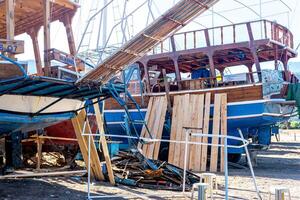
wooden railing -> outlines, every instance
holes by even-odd
[[[285,46],[292,48],[294,47],[293,40],[293,34],[285,27],[277,23],[266,20],[259,20],[257,21],[247,22],[215,27],[211,28],[191,31],[180,33],[175,34],[169,38],[161,42],[155,47],[152,50],[152,54],[156,54],[172,52],[172,41],[171,37],[175,38],[174,39],[175,47],[176,51],[193,49],[198,48],[202,48],[210,46],[215,46],[219,45],[232,44],[249,41],[252,34],[254,40],[269,39],[276,41],[280,43]]]

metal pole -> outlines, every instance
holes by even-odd
[[[91,199],[90,196],[91,198],[90,193],[90,169],[91,171],[90,163],[90,159],[91,155],[90,150],[91,143],[90,145],[91,141],[91,136],[89,133],[88,138],[88,199]]]
[[[228,200],[229,196],[228,191],[228,150],[227,141],[228,143],[226,136],[224,139],[224,162],[225,178],[225,199]]]
[[[247,146],[248,145],[244,146],[245,151],[248,163],[251,173],[251,174],[254,184],[257,195],[260,200],[262,200],[262,198],[259,192],[255,177],[254,171],[253,168],[250,157]],[[241,139],[245,140],[242,132],[241,129],[238,128],[238,131],[240,135]]]
[[[190,132],[189,130],[186,130],[185,143],[184,159],[184,167],[183,182],[183,193],[185,193],[186,176],[187,160],[188,144],[188,139]]]

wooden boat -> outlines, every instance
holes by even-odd
[[[277,123],[286,121],[296,114],[295,101],[285,101],[286,90],[289,83],[298,82],[297,78],[287,69],[288,60],[296,56],[296,52],[293,48],[293,35],[287,28],[279,24],[264,20],[217,27],[175,34],[158,45],[146,56],[140,59],[137,63],[140,67],[144,88],[141,88],[137,80],[132,80],[129,85],[130,90],[138,103],[143,106],[142,115],[145,116],[149,97],[154,96],[169,95],[172,103],[174,95],[211,93],[213,95],[217,93],[227,93],[228,99],[228,131],[230,135],[238,136],[237,128],[241,128],[246,138],[252,138],[253,143],[261,147],[267,147],[270,143],[272,134],[278,133]],[[111,134],[126,134],[123,128],[125,113],[114,99],[107,99],[105,103],[105,116]],[[225,70],[235,67],[240,68],[246,68],[249,72],[237,75],[226,75]],[[208,77],[187,78],[183,73],[190,73],[191,77],[198,69],[203,69],[208,73]],[[134,120],[141,120],[140,114],[133,107],[130,112]],[[263,62],[273,66],[273,70],[263,70]],[[240,149],[230,149],[230,153],[242,153]],[[261,34],[254,31],[258,27],[263,27]],[[280,61],[283,67],[282,71],[278,70]],[[124,140],[124,149],[128,141]],[[168,80],[167,87],[164,80]]]

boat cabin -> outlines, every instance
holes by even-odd
[[[255,85],[265,82],[267,78],[262,67],[266,62],[273,66],[273,72],[282,78],[282,82],[297,82],[296,78],[288,70],[288,60],[295,57],[296,53],[293,49],[293,35],[288,29],[281,25],[267,20],[256,21],[198,30],[175,34],[152,49],[151,53],[144,57],[138,62],[145,80],[146,90],[148,94],[168,91],[184,91],[235,86],[240,85]],[[248,70],[246,74],[226,75],[226,71],[229,72],[231,67],[241,68],[245,66]],[[164,78],[168,80],[168,89],[165,88]],[[283,70],[278,71],[281,62]],[[255,31],[258,27],[262,27],[261,31]]]

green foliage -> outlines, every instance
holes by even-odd
[[[292,129],[299,129],[300,127],[300,121],[291,121],[289,127]]]

